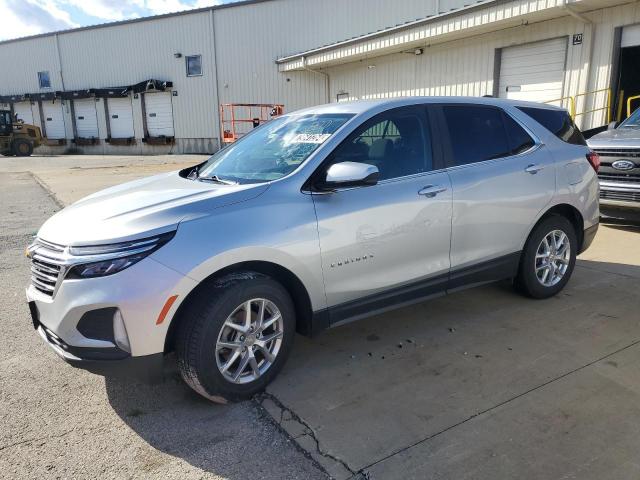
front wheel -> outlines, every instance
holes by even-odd
[[[555,295],[563,289],[571,277],[576,261],[576,253],[578,249],[576,232],[572,224],[564,217],[557,215],[552,215],[541,222],[536,226],[530,235],[522,255],[516,285],[519,290],[530,297],[539,299],[548,298]]]
[[[284,364],[291,348],[295,331],[295,310],[288,292],[275,280],[256,272],[243,272],[210,282],[201,288],[198,297],[187,307],[179,328],[176,349],[179,369],[185,382],[197,392],[213,401],[240,400],[248,398],[264,389],[276,376]]]
[[[19,138],[13,141],[12,148],[14,155],[19,157],[23,157],[30,156],[33,152],[33,144],[27,140]]]

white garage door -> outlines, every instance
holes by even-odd
[[[19,120],[23,120],[24,124],[34,124],[34,119],[31,104],[30,102],[20,102],[14,104],[14,112]]]
[[[108,101],[109,118],[111,134],[111,138],[130,138],[134,137],[134,130],[132,106],[130,97],[124,98],[109,98]]]
[[[46,135],[49,139],[65,139],[65,126],[62,106],[59,100],[57,101],[43,101],[42,106],[45,123]]]
[[[640,46],[640,25],[634,25],[632,26],[625,26],[622,31],[621,46],[622,48]]]
[[[96,108],[96,103],[94,98],[88,98],[90,99],[74,100],[74,105],[76,121],[76,130],[79,138],[98,138],[99,134],[98,129],[97,115]]]
[[[172,97],[170,92],[161,92],[159,93],[147,93],[144,95],[147,121],[147,129],[150,136],[161,136],[174,137],[172,104]]]
[[[562,91],[565,67],[567,44],[567,38],[562,38],[544,41],[518,46],[503,48],[501,57],[499,87],[499,97],[512,99],[543,102],[558,99],[563,96]]]

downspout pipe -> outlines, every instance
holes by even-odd
[[[312,73],[321,75],[325,77],[326,99],[326,103],[331,103],[330,82],[330,78],[329,73],[316,70],[309,68],[307,64],[307,58],[303,56],[302,59],[302,67],[303,69]]]

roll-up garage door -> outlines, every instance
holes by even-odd
[[[52,139],[63,139],[66,137],[65,132],[65,126],[62,106],[60,101],[44,101],[42,104],[47,138]]]
[[[108,101],[109,118],[111,134],[111,138],[130,138],[134,137],[134,130],[132,106],[130,97],[124,98],[109,98]]]
[[[32,110],[30,102],[20,102],[14,104],[14,112],[19,120],[21,120],[26,124],[34,124],[34,119]]]
[[[97,115],[96,108],[96,103],[94,98],[88,98],[90,99],[74,100],[74,105],[77,136],[80,138],[98,138],[99,134],[98,129]]]
[[[147,93],[144,95],[147,121],[147,129],[150,136],[157,137],[161,136],[172,137],[174,136],[172,104],[172,96],[170,92],[160,92],[158,93]]]
[[[499,96],[503,98],[543,102],[558,99],[562,97],[567,47],[567,37],[549,40],[518,46],[503,48],[501,57],[499,87]]]

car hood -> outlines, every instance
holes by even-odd
[[[604,131],[592,137],[588,141],[588,145],[593,148],[613,148],[617,147],[640,148],[640,128],[627,127],[617,128],[618,129]]]
[[[37,236],[44,240],[61,245],[91,245],[130,240],[161,233],[175,229],[180,222],[188,218],[195,218],[213,214],[214,210],[229,204],[242,202],[261,195],[269,188],[269,184],[223,185],[191,180],[181,177],[177,171],[137,180],[103,190],[84,198],[60,211],[46,221],[39,231]]]

